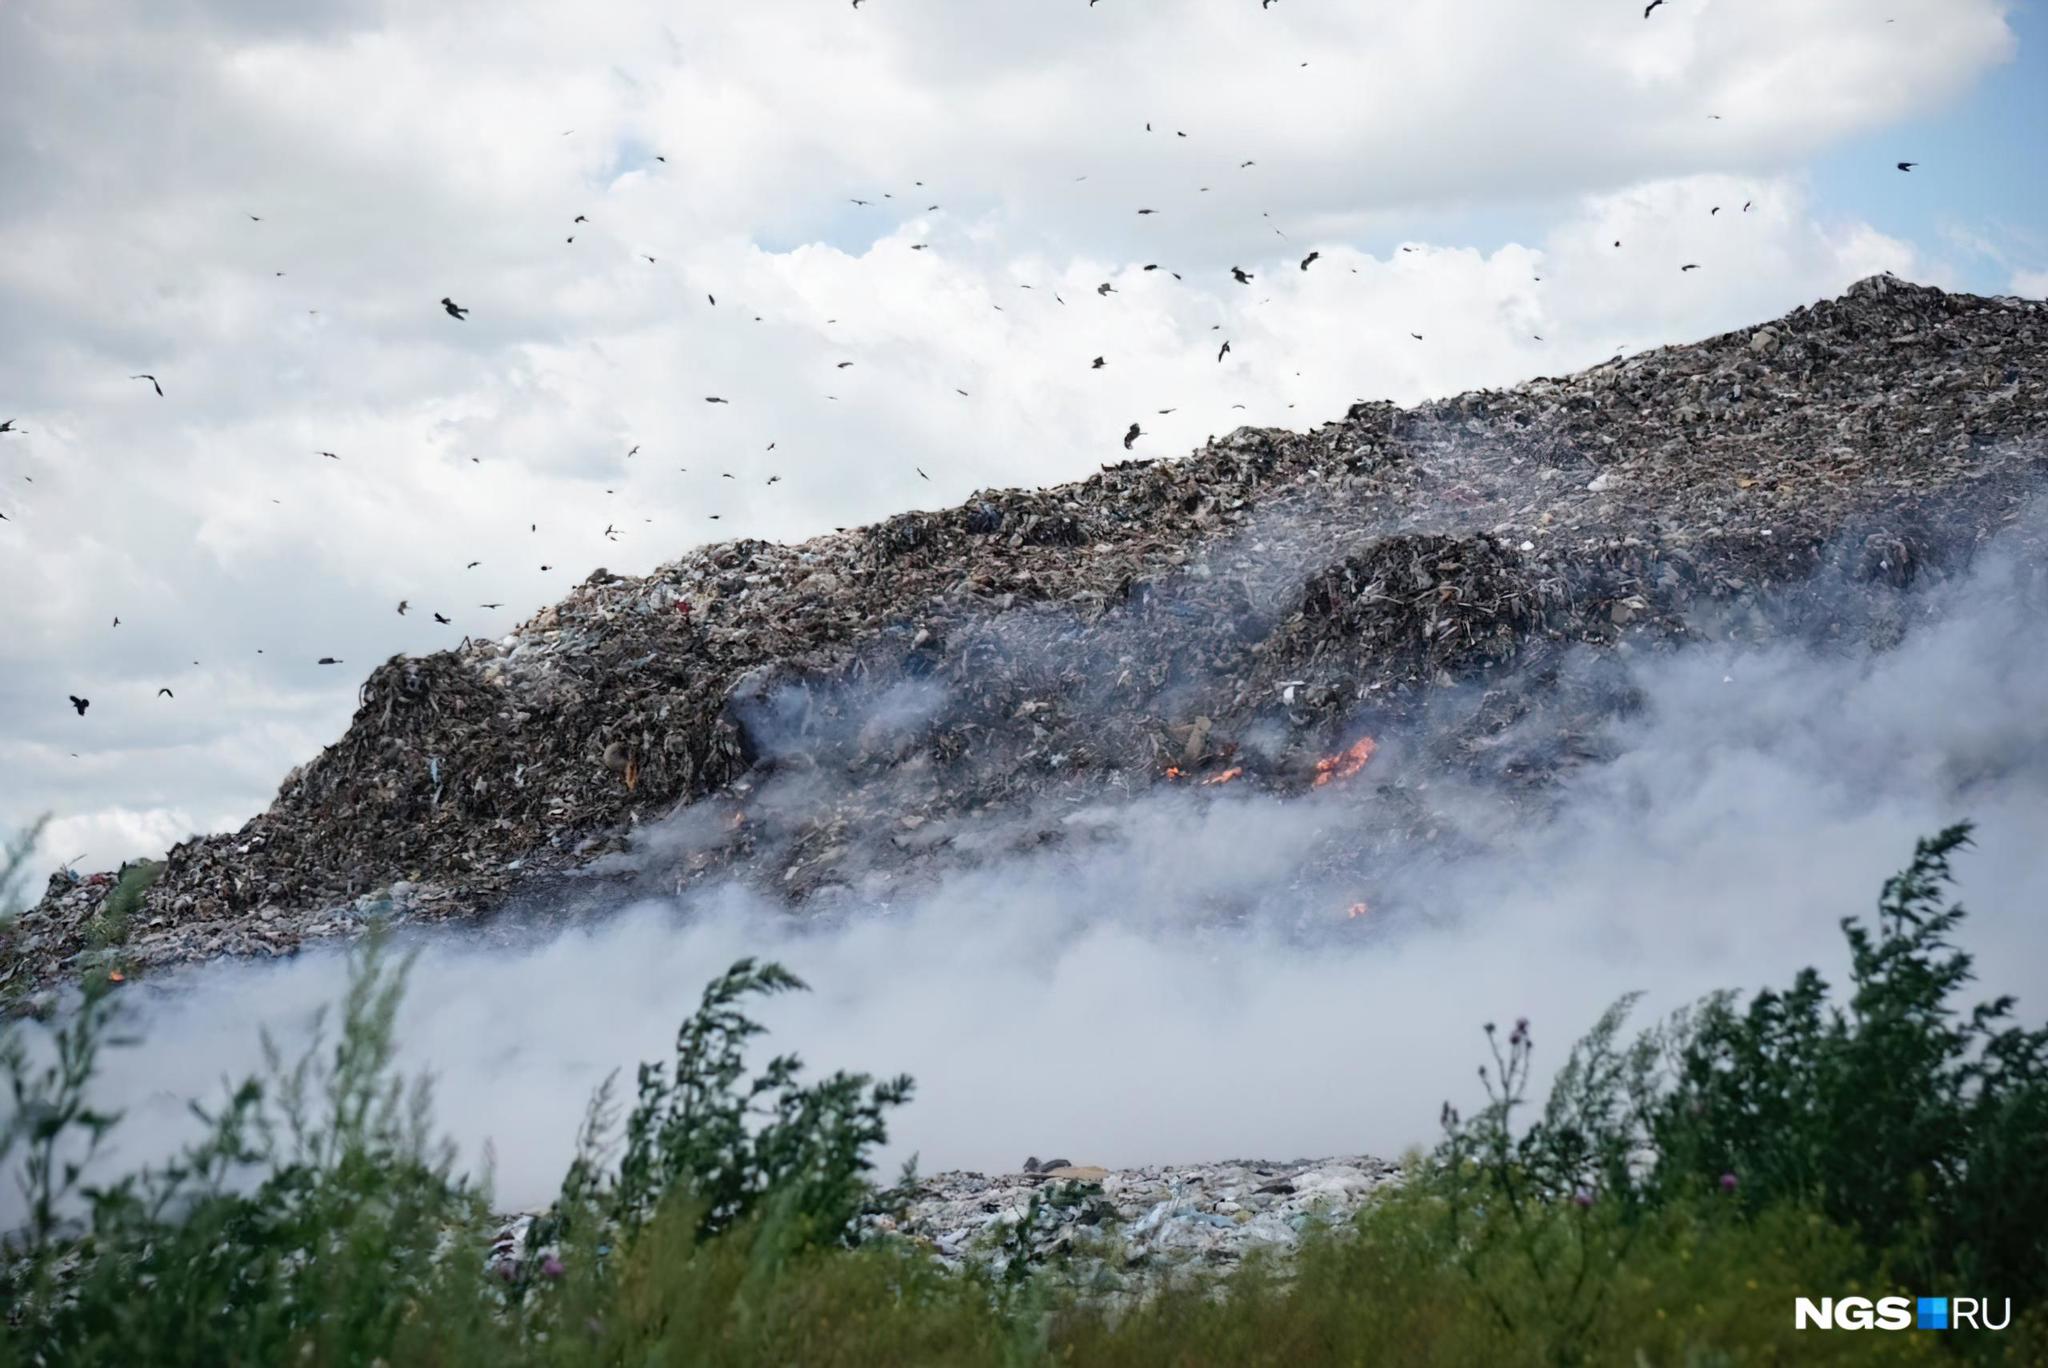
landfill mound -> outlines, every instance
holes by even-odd
[[[107,954],[135,967],[227,954],[275,955],[389,913],[401,920],[475,919],[588,873],[673,892],[705,879],[735,878],[804,912],[887,892],[1021,846],[1087,839],[1069,820],[1080,806],[1178,786],[1195,794],[1233,783],[1286,798],[1350,780],[1391,737],[1406,753],[1377,767],[1375,843],[1433,837],[1427,804],[1403,777],[1450,772],[1535,793],[1594,748],[1588,717],[1628,704],[1580,662],[1712,637],[1894,640],[1912,614],[1916,586],[1956,573],[1995,534],[2027,536],[2020,513],[2048,465],[2048,306],[1947,293],[1881,276],[1765,325],[1515,386],[1403,408],[1375,401],[1308,433],[1244,427],[1180,460],[1125,460],[1066,487],[1002,491],[792,546],[748,540],[702,547],[640,579],[599,572],[506,637],[378,666],[345,736],[287,777],[270,808],[236,832],[181,843],[132,916],[124,945],[93,949],[88,927],[114,880],[59,872],[43,901],[4,933],[6,976],[45,984]]]

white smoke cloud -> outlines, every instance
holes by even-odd
[[[608,1070],[662,1057],[705,981],[742,954],[782,959],[816,988],[765,1007],[773,1049],[799,1049],[814,1067],[914,1073],[920,1096],[897,1120],[891,1158],[920,1150],[925,1166],[1009,1170],[1034,1151],[1105,1164],[1399,1150],[1431,1139],[1440,1101],[1468,1099],[1484,1021],[1530,1017],[1548,1064],[1622,991],[1646,990],[1646,1015],[1719,987],[1761,987],[1811,963],[1840,980],[1839,918],[1864,913],[1916,838],[1964,817],[1978,822],[1978,848],[1960,863],[1984,994],[2015,990],[2032,1019],[2048,961],[2048,872],[2036,840],[2048,817],[2048,720],[2037,704],[2048,657],[2048,596],[2017,547],[1984,553],[1970,576],[1915,598],[1914,625],[1895,648],[1698,645],[1629,665],[1642,705],[1601,728],[1611,758],[1577,769],[1548,800],[1517,799],[1417,775],[1456,852],[1324,880],[1309,856],[1374,809],[1325,793],[1287,801],[1224,789],[1207,801],[1179,790],[1083,815],[1114,839],[996,860],[911,897],[810,924],[731,888],[638,904],[544,939],[439,931],[426,941],[400,1027],[409,1065],[437,1075],[442,1116],[473,1161],[491,1143],[505,1204],[540,1203],[553,1192],[588,1093]],[[295,1040],[312,1005],[336,997],[340,958],[314,953],[277,966],[219,963],[141,983],[128,996],[143,1045],[110,1061],[105,1093],[131,1108],[130,1135],[157,1146],[178,1127],[184,1098],[252,1064],[257,1023]],[[1216,925],[1204,906],[1250,889],[1282,913],[1241,929]],[[1396,779],[1405,747],[1393,737],[1356,783]],[[1357,922],[1345,914],[1361,896],[1375,909]]]

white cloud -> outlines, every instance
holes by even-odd
[[[762,2],[686,15],[640,0],[576,8],[328,3],[283,17],[252,3],[167,8],[41,0],[0,12],[0,120],[24,135],[0,147],[0,409],[28,431],[0,440],[0,582],[33,586],[0,607],[0,826],[53,807],[101,864],[262,805],[283,773],[347,724],[357,680],[381,658],[505,629],[597,566],[638,572],[714,535],[800,536],[997,486],[1070,479],[1123,456],[1117,437],[1137,417],[1150,454],[1174,454],[1242,422],[1310,426],[1363,396],[1407,399],[1567,370],[1630,347],[1703,335],[1782,311],[1878,269],[1940,275],[1915,249],[1810,203],[1796,168],[1830,141],[1943,100],[2012,47],[1997,0],[1898,0],[1886,25],[1849,0],[1785,7],[1665,6],[1651,19],[1593,2],[1503,8],[1482,28],[1454,6],[1330,10],[1203,0],[1165,18],[1118,2],[1075,13],[905,0],[851,8]],[[1449,214],[1489,223],[1484,242],[1403,243],[1403,233]],[[475,310],[464,323],[439,313],[443,294]]]

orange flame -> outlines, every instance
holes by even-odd
[[[1316,773],[1313,783],[1314,787],[1322,787],[1335,780],[1346,780],[1357,774],[1371,759],[1376,749],[1376,742],[1370,737],[1362,737],[1345,750],[1336,755],[1319,759],[1315,765]]]
[[[1211,786],[1229,783],[1242,776],[1244,772],[1243,767],[1233,767],[1203,780],[1203,786]]]

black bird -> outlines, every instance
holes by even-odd
[[[1319,259],[1320,255],[1319,251],[1312,251],[1300,262],[1300,269],[1305,272],[1312,263]]]
[[[861,199],[855,198],[849,201],[858,206],[867,206],[872,202]]]
[[[1177,410],[1170,408],[1168,409],[1158,410],[1157,412],[1162,415],[1169,414]]]
[[[587,217],[583,215],[579,214],[571,221],[574,223],[582,223],[587,221]]]
[[[1140,208],[1137,212],[1141,216],[1154,214],[1158,211],[1150,208]]]
[[[331,657],[320,657],[316,663],[320,665],[336,665],[346,663],[339,659]]]
[[[174,698],[175,696],[171,689],[167,687],[163,687],[158,690],[158,696],[161,696]]]
[[[1693,270],[1700,269],[1698,263],[1690,263],[1681,266],[1681,272],[1688,272]]]
[[[1231,343],[1226,339],[1222,344],[1217,357],[1219,364],[1231,350]]]
[[[627,454],[627,458],[630,458],[638,452],[642,447],[638,444],[637,444],[629,450]]]
[[[707,298],[712,306],[716,305],[715,295],[707,293]]]
[[[1256,164],[1253,160],[1246,160],[1240,164],[1240,169],[1248,168]]]
[[[1720,211],[1720,206],[1714,206],[1710,211],[1710,216],[1716,216]]]
[[[466,564],[464,569],[475,568],[480,565],[481,561],[473,561]]]
[[[1131,450],[1136,439],[1143,435],[1140,426],[1137,422],[1132,422],[1123,438],[1123,445],[1126,450]]]
[[[487,609],[496,609],[502,607],[502,603],[487,603],[478,605],[482,608]]]
[[[1650,0],[1650,2],[1644,11],[1644,18],[1647,19],[1654,10],[1666,1],[1664,0]]]
[[[850,361],[843,361],[836,364],[835,368],[842,369],[851,367],[854,363]]]
[[[650,255],[642,254],[643,258],[651,263],[655,263],[656,258]]]
[[[710,396],[706,398],[706,403],[721,404],[726,404],[730,402],[722,397]]]
[[[139,374],[132,375],[128,378],[140,378],[149,380],[159,397],[163,397],[163,393],[160,384],[155,376],[150,374]]]
[[[1917,162],[1903,161],[1896,164],[1899,171],[1904,172],[1909,172],[1919,164]]]
[[[451,298],[443,297],[440,301],[448,315],[459,320],[464,319],[469,311],[467,308],[455,304]]]
[[[113,619],[111,624],[113,628],[118,628],[121,622],[117,614]]]
[[[1750,211],[1753,202],[1745,202],[1742,211],[1746,213]]]
[[[778,475],[771,475],[765,483],[770,486],[780,481],[781,477]]]
[[[1240,268],[1234,266],[1230,269],[1233,277],[1239,284],[1249,284],[1252,278],[1251,274],[1245,272]]]
[[[438,623],[445,625],[451,624],[451,619],[437,612],[433,613],[434,620]]]
[[[1100,369],[1105,367],[1106,363],[1106,359],[1101,356],[1094,358],[1091,364],[1091,369]]]
[[[90,700],[76,696],[69,696],[70,705],[74,707],[78,715],[83,716],[90,705]]]
[[[1415,340],[1420,341],[1424,340],[1423,335],[1418,333],[1411,333],[1410,336]]]
[[[1159,269],[1158,265],[1155,263],[1153,264],[1148,264],[1142,267],[1142,270],[1148,272]]]
[[[15,419],[8,419],[10,420],[0,421],[0,433],[15,431],[26,431],[14,428]]]
[[[334,453],[326,451],[321,451],[316,453],[328,459],[338,460],[340,459],[338,455]]]
[[[1115,292],[1113,285],[1108,282],[1104,282],[1097,287],[1098,296],[1106,296]]]

